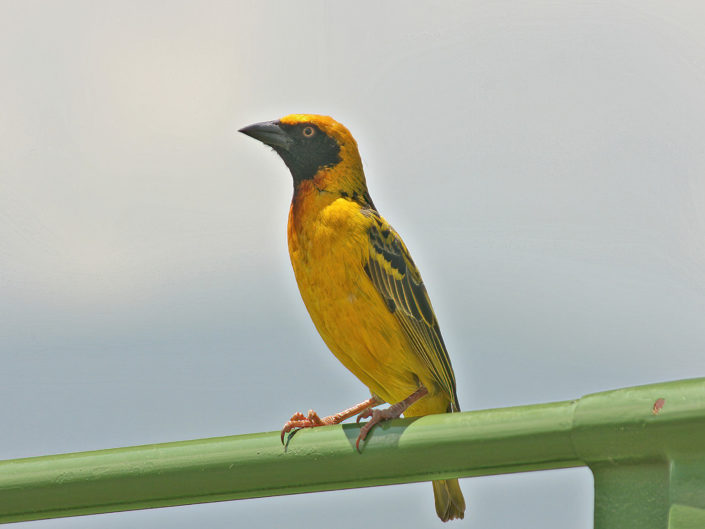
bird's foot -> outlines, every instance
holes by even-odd
[[[371,409],[367,409],[360,413],[357,417],[355,422],[359,424],[361,420],[366,419],[372,417],[375,410]]]
[[[359,415],[357,419],[357,422],[365,418],[370,418],[370,421],[364,424],[360,430],[356,443],[356,448],[359,453],[360,451],[360,442],[365,440],[367,435],[373,426],[383,421],[400,417],[403,412],[400,412],[393,410],[394,406],[390,406],[389,408],[381,410],[376,409],[372,410],[367,410]]]
[[[281,440],[283,444],[285,435],[293,430],[294,432],[304,428],[310,428],[319,426],[332,425],[337,424],[335,415],[322,418],[313,410],[310,409],[307,416],[300,412],[296,412],[284,425],[281,431]]]
[[[360,453],[360,442],[365,440],[370,430],[377,424],[383,421],[400,417],[408,407],[429,393],[425,386],[422,386],[405,399],[392,405],[388,408],[382,410],[374,409],[365,409],[357,418],[357,422],[365,418],[371,418],[368,422],[364,424],[360,430],[356,443],[356,449]]]
[[[337,424],[354,415],[369,409],[384,402],[374,395],[370,399],[351,407],[336,414],[320,418],[316,411],[310,410],[306,416],[300,412],[295,413],[284,425],[281,431],[281,439],[283,445],[285,436],[290,431],[289,440],[299,429]]]

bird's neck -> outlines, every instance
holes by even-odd
[[[299,233],[307,226],[311,226],[320,215],[323,210],[337,200],[342,199],[356,202],[360,207],[375,209],[365,184],[364,176],[361,172],[358,177],[341,178],[340,175],[326,174],[322,171],[314,178],[301,181],[295,187],[290,210],[289,221],[289,229]]]
[[[295,187],[290,209],[289,224],[290,229],[300,232],[302,227],[311,224],[320,213],[324,209],[334,201],[341,197],[340,193],[328,186],[320,186],[322,182],[318,182],[314,179],[309,179],[299,182]]]

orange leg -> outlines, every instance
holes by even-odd
[[[383,421],[400,417],[405,410],[423,397],[428,394],[427,387],[421,386],[415,392],[405,399],[392,405],[388,408],[383,410],[373,409],[366,409],[358,416],[357,421],[363,418],[372,418],[361,429],[356,442],[356,448],[360,453],[359,442],[364,441],[367,435],[373,426]]]
[[[283,444],[286,433],[293,430],[298,432],[298,429],[337,424],[354,415],[362,413],[371,408],[382,404],[384,401],[373,395],[370,399],[351,407],[336,414],[322,418],[320,418],[316,412],[312,410],[309,411],[307,416],[300,412],[295,413],[288,422],[286,422],[281,431],[281,439]]]

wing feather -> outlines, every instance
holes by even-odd
[[[451,411],[459,411],[454,374],[442,336],[426,290],[419,273],[400,237],[374,210],[367,210],[366,214],[373,219],[369,232],[369,255],[365,267],[365,271],[389,309],[398,320],[413,350],[427,367],[437,383],[451,397]]]

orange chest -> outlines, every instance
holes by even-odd
[[[356,204],[339,198],[322,206],[314,203],[311,208],[298,208],[294,204],[290,212],[288,232],[289,253],[296,278],[303,298],[309,310],[322,303],[329,304],[347,298],[349,302],[361,288],[365,288],[364,265],[368,256],[367,235],[364,216],[360,214]]]
[[[290,257],[301,295],[312,319],[323,339],[339,358],[348,351],[359,350],[361,343],[368,340],[367,335],[372,327],[389,325],[392,316],[365,272],[365,265],[369,257],[369,219],[360,210],[360,206],[352,201],[339,198],[322,205],[318,203],[308,204],[319,207],[297,208],[298,204],[293,205],[290,213],[288,234]],[[313,199],[326,198],[325,193],[321,198],[314,195]]]

